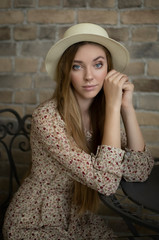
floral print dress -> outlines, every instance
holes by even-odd
[[[136,152],[126,148],[119,149],[104,145],[98,147],[96,155],[86,153],[77,146],[73,139],[68,138],[66,131],[65,124],[60,115],[57,109],[57,104],[55,99],[48,101],[41,105],[34,111],[32,119],[31,144],[32,150],[32,168],[29,176],[25,180],[14,196],[6,213],[3,229],[4,239],[7,240],[83,240],[114,239],[112,231],[106,225],[101,217],[88,212],[81,216],[77,215],[77,207],[72,204],[72,193],[74,180],[78,181],[96,190],[100,193],[107,195],[114,193],[118,187],[122,176],[128,181],[142,181],[146,180],[153,166],[153,160],[147,148],[144,152]]]

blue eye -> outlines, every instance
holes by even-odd
[[[79,70],[81,68],[80,65],[74,65],[72,66],[73,70]]]
[[[98,63],[94,65],[96,66],[95,67],[99,69],[104,65],[102,63]]]

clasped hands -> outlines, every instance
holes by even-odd
[[[107,107],[111,107],[115,109],[128,108],[133,107],[133,103],[132,102],[134,86],[128,79],[128,76],[113,69],[107,74],[104,81],[104,85],[103,87],[106,99],[106,103]]]

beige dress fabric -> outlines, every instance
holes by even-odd
[[[77,208],[71,202],[73,184],[74,180],[78,181],[98,191],[103,194],[109,195],[115,192],[118,187],[122,176],[128,181],[142,181],[146,180],[153,166],[153,160],[147,148],[144,152],[136,152],[129,149],[123,148],[123,150],[104,145],[98,147],[96,155],[90,155],[81,150],[76,144],[73,139],[69,139],[66,132],[65,124],[60,115],[57,109],[57,105],[56,100],[50,100],[39,106],[34,112],[32,119],[31,141],[32,153],[32,167],[30,175],[28,176],[15,194],[9,207],[6,213],[3,229],[4,239],[7,240],[83,240],[114,239],[112,231],[106,225],[101,217],[87,212],[81,217],[76,214]],[[123,146],[124,142],[122,138]]]

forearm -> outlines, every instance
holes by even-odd
[[[145,145],[143,137],[137,120],[135,111],[132,105],[131,107],[125,108],[121,108],[121,113],[125,129],[127,137],[127,147],[133,150],[138,151],[144,151],[144,147]]]
[[[120,109],[111,109],[113,108],[106,107],[106,113],[104,126],[104,130],[102,142],[102,145],[106,145],[118,148],[121,148],[120,128]]]

